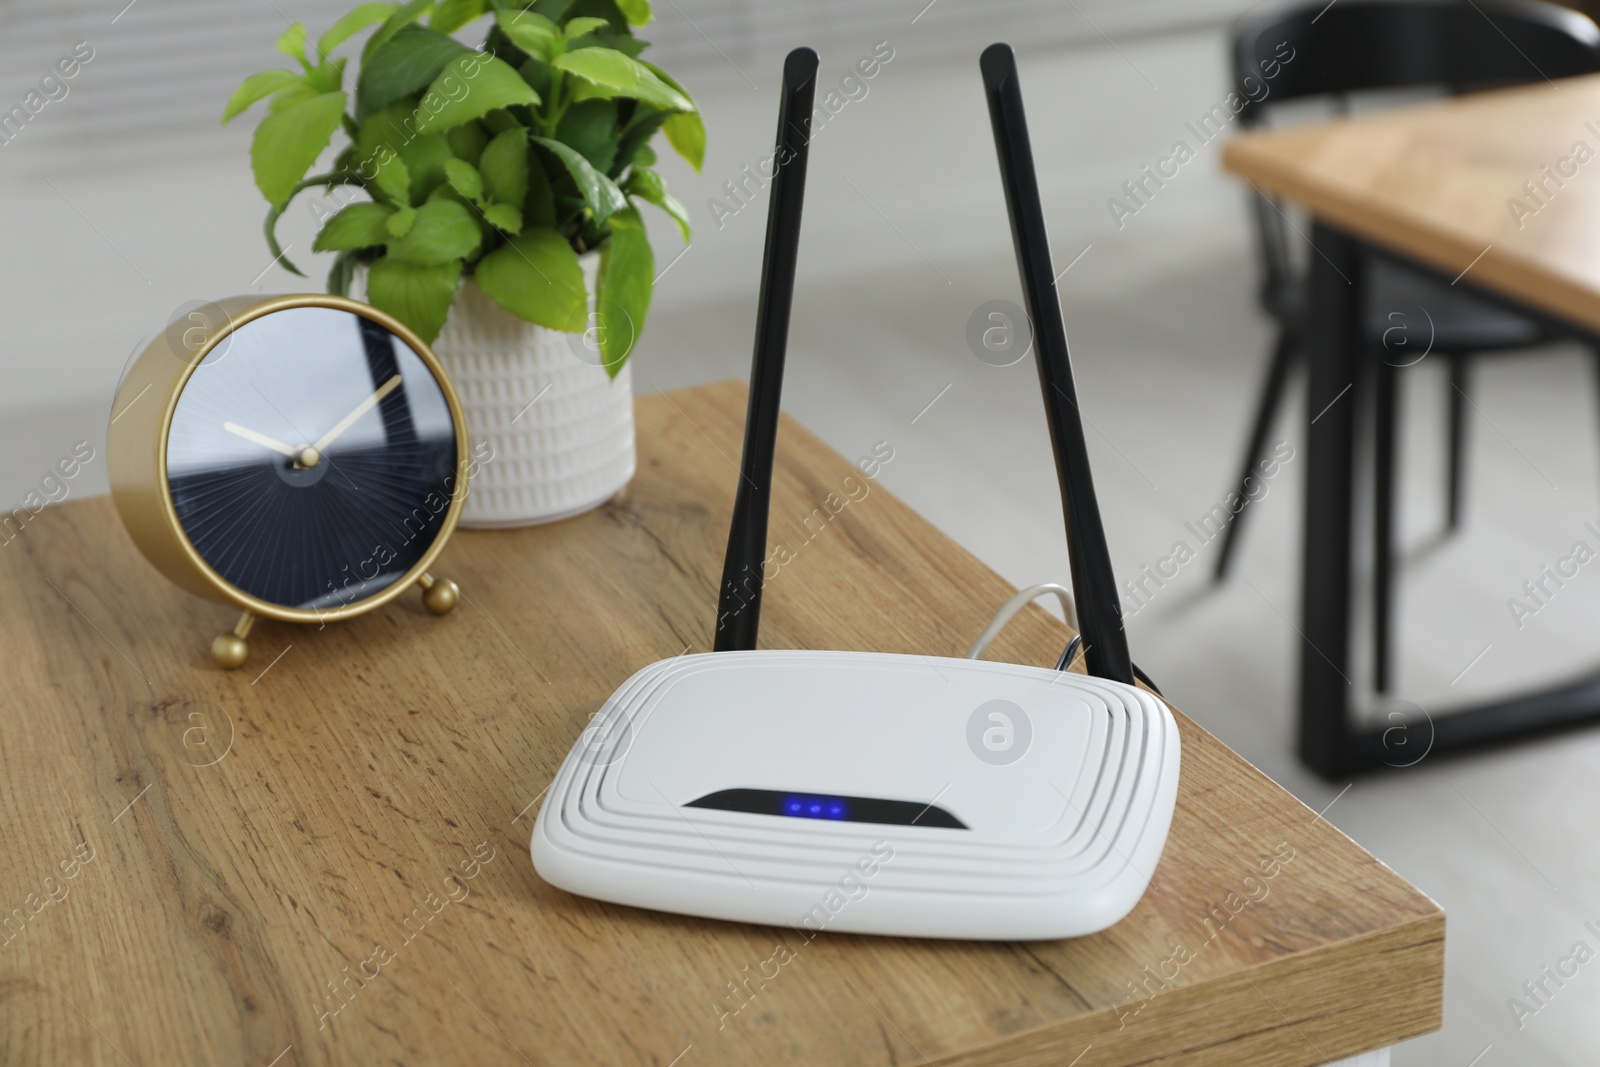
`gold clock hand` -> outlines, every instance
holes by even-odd
[[[302,450],[290,446],[270,437],[229,421],[223,423],[223,430],[289,457],[299,459]]]
[[[397,373],[387,380],[372,394],[365,399],[310,447],[319,454],[363,415],[374,407],[401,384],[401,375]]]

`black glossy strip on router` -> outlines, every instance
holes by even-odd
[[[948,811],[931,803],[762,789],[736,788],[713,792],[688,803],[688,807],[822,821],[849,822],[960,829],[969,828]]]
[[[740,472],[721,583],[714,643],[715,651],[754,650],[757,645],[775,446],[796,267],[818,58],[809,47],[790,51],[785,64],[757,319],[750,388]]]
[[[996,43],[985,50],[980,62],[1008,209],[1026,310],[1032,324],[1036,358],[1063,501],[1072,581],[1089,674],[1133,685],[1135,678],[1122,622],[1113,569],[1095,494],[1059,303],[1014,54],[1008,45]]]

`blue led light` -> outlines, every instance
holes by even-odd
[[[789,796],[784,798],[781,808],[783,814],[795,817],[840,820],[846,819],[848,812],[847,806],[843,799],[830,797],[798,796]]]

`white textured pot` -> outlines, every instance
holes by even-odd
[[[510,527],[550,522],[592,510],[607,501],[633,477],[636,463],[631,374],[626,363],[614,381],[598,364],[581,359],[584,338],[533,325],[507,312],[469,280],[462,284],[443,330],[432,347],[453,382],[463,405],[474,450],[486,443],[493,451],[474,468],[460,525],[479,528]],[[597,256],[583,257],[591,294]]]

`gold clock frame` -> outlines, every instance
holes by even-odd
[[[233,629],[218,635],[212,643],[213,658],[227,670],[241,666],[248,655],[247,636],[257,616],[295,623],[321,623],[351,618],[382,606],[416,585],[423,589],[425,607],[438,616],[454,608],[460,592],[453,582],[431,575],[428,570],[456,528],[466,498],[470,455],[468,427],[458,394],[439,360],[415,332],[393,317],[369,305],[344,297],[321,294],[293,294],[267,297],[250,295],[225,298],[202,305],[199,310],[167,327],[135,358],[117,392],[107,436],[107,464],[114,504],[136,546],[163,576],[191,594],[237,607],[244,613]],[[251,321],[281,311],[302,307],[326,308],[350,312],[381,325],[409,345],[430,370],[444,395],[455,428],[456,480],[442,526],[420,559],[401,578],[369,597],[327,610],[289,608],[259,599],[229,584],[199,555],[179,522],[166,474],[168,437],[177,403],[194,372],[223,340]]]

